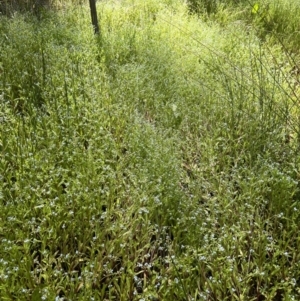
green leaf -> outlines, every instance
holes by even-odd
[[[40,301],[42,296],[41,292],[40,294],[40,289],[38,288],[36,288],[33,293],[32,295],[32,299],[30,300],[35,301]]]
[[[257,3],[255,3],[252,8],[252,13],[256,14],[258,12],[259,8],[259,4]]]

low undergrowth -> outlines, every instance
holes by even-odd
[[[101,39],[93,37],[87,6],[74,6],[68,10],[49,12],[45,18],[16,14],[12,18],[0,17],[0,153],[1,201],[0,226],[0,300],[175,300],[299,300],[299,251],[299,102],[298,53],[288,52],[283,43],[270,39],[263,39],[256,28],[249,27],[249,20],[228,21],[225,26],[213,17],[198,18],[189,14],[187,6],[177,0],[121,1],[98,2],[98,11],[101,18]]]
[[[257,34],[261,39],[268,40],[269,43],[280,44],[287,50],[293,53],[298,51],[300,39],[298,16],[300,12],[300,7],[299,3],[295,1],[281,0],[277,1],[271,0],[260,0],[256,1],[242,0],[228,0],[224,1],[214,0],[187,0],[187,2],[190,13],[196,13],[202,18],[210,21],[212,20],[226,27],[229,23],[236,22],[238,26],[240,22],[245,22],[254,27]]]

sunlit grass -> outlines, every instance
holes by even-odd
[[[237,28],[235,20],[227,21],[226,27],[213,16],[203,18],[189,15],[187,6],[180,1],[100,1],[97,6],[101,24],[101,40],[93,36],[88,6],[82,5],[47,13],[43,18],[16,13],[13,18],[0,17],[0,171],[1,179],[0,200],[2,207],[0,215],[0,300],[216,300],[297,300],[299,296],[299,154],[299,92],[296,63],[298,53],[288,54],[279,42],[262,39],[256,28],[249,27],[246,19]]]

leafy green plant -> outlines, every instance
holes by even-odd
[[[31,15],[0,19],[0,204],[0,300],[229,300],[294,300],[299,299],[299,142],[299,97],[295,72],[298,53],[290,54],[281,42],[262,38],[263,20],[258,15],[267,9],[261,1],[253,13],[253,3],[241,11],[242,1],[226,8],[219,4],[203,17],[191,16],[181,1],[102,1],[98,3],[103,37],[101,43],[93,36],[88,5],[74,6],[69,10],[59,10],[40,21]],[[235,18],[245,16],[250,19],[241,20],[237,28]],[[235,14],[226,16],[231,9]]]

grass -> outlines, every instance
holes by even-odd
[[[94,38],[87,5],[74,5],[51,12],[46,10],[40,18],[16,12],[10,19],[1,15],[0,24],[0,149],[1,201],[0,226],[0,300],[206,300],[299,300],[299,251],[299,91],[297,39],[281,35],[279,28],[287,19],[294,29],[292,11],[284,10],[276,18],[281,22],[276,29],[263,32],[262,18],[251,16],[251,6],[247,7],[250,17],[243,15],[242,4],[225,8],[236,13],[229,16],[224,7],[211,14],[191,15],[186,5],[178,0],[100,1],[97,6],[101,22],[101,40]],[[270,2],[271,8],[278,2]]]

